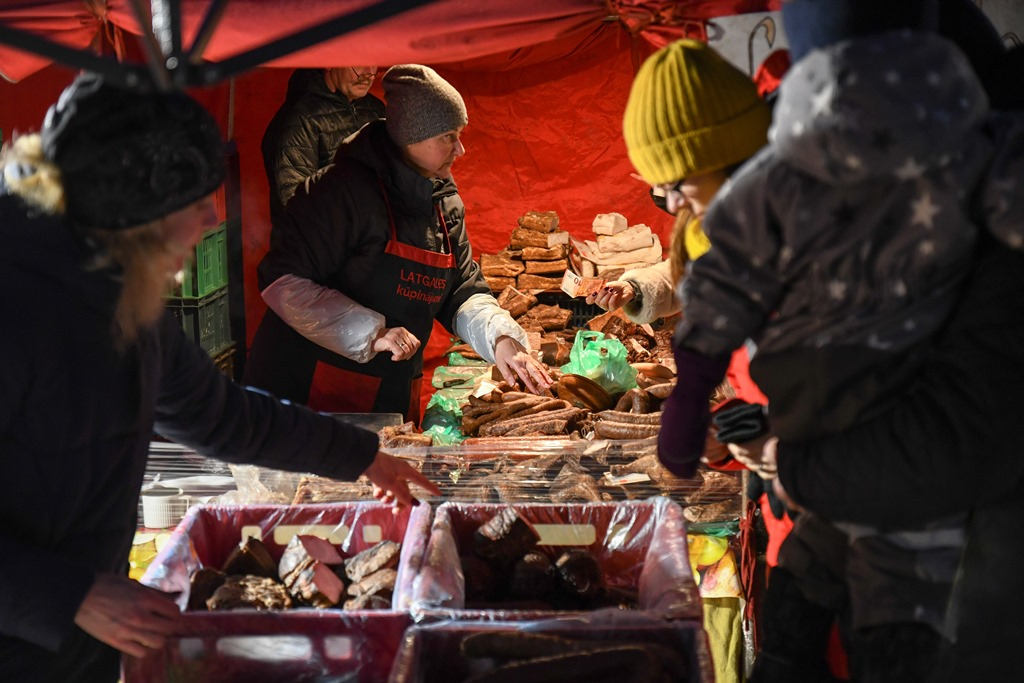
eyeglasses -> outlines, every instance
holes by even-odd
[[[661,196],[667,196],[672,193],[678,194],[682,194],[682,187],[685,183],[687,179],[683,178],[674,183],[663,183],[652,186],[654,193]]]
[[[358,80],[373,79],[377,75],[378,71],[377,67],[349,67]]]

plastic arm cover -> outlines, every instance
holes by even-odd
[[[286,323],[309,340],[327,349],[359,363],[365,363],[376,355],[372,348],[373,341],[386,324],[384,316],[357,303],[337,290],[317,284],[310,280],[293,275],[283,275],[260,293],[268,306]]]
[[[479,293],[469,297],[459,308],[454,317],[454,330],[458,337],[467,343],[488,363],[494,363],[494,348],[499,337],[508,336],[519,341],[527,352],[531,351],[526,332],[511,316],[506,310],[500,307],[494,297],[488,294]]]

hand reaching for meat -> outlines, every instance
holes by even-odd
[[[391,504],[396,514],[402,507],[418,505],[418,501],[413,497],[409,489],[409,484],[414,483],[435,495],[441,495],[437,486],[408,464],[393,456],[383,452],[378,452],[374,460],[364,473],[373,484],[373,495],[384,503]]]
[[[502,336],[496,341],[494,356],[496,365],[504,380],[511,386],[516,386],[520,380],[529,392],[536,394],[548,389],[552,385],[553,381],[545,366],[530,355],[518,341],[509,336]]]

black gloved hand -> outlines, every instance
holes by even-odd
[[[768,428],[764,405],[733,401],[734,405],[722,408],[713,414],[712,421],[717,428],[716,439],[722,443],[742,443],[753,440],[767,432]]]

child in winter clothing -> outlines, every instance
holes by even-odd
[[[708,394],[721,381],[730,352],[749,338],[758,344],[751,374],[770,399],[772,431],[784,440],[798,441],[841,431],[882,411],[917,368],[918,357],[946,320],[972,263],[978,223],[1007,245],[1024,246],[1023,202],[1013,191],[1013,179],[1022,171],[1021,139],[1015,123],[991,116],[985,93],[960,50],[935,34],[905,27],[935,28],[937,3],[900,3],[899,11],[878,13],[874,2],[840,3],[797,0],[783,6],[787,30],[805,42],[790,42],[796,59],[814,47],[787,75],[780,90],[769,146],[731,177],[708,211],[704,225],[713,248],[692,265],[681,289],[685,315],[674,344],[680,383],[664,407],[658,454],[676,472],[690,471],[702,452],[708,424]],[[852,543],[846,571],[855,628],[917,623],[948,634],[945,607],[963,542],[963,519],[951,519],[917,530],[888,534],[866,527],[846,527]],[[800,534],[793,533],[786,545],[799,550]],[[810,35],[789,28],[811,26]]]

